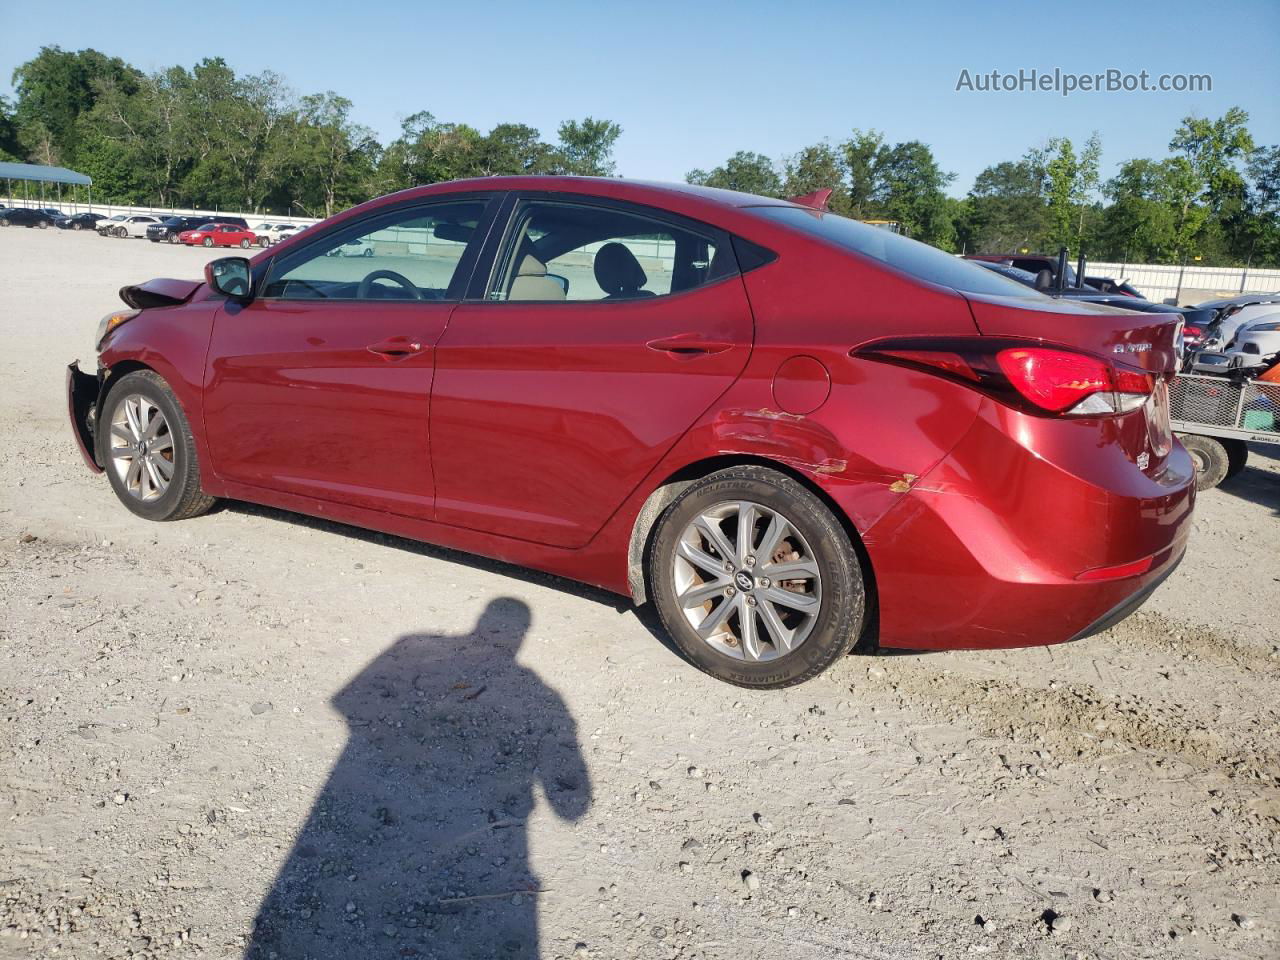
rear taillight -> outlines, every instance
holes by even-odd
[[[922,369],[974,387],[1010,405],[1037,414],[1090,417],[1117,415],[1139,409],[1156,389],[1153,374],[1121,368],[1102,359],[1076,351],[998,338],[959,338],[942,340],[926,339],[898,339],[875,342],[851,351],[852,356]]]
[[[1188,338],[1197,338],[1202,334],[1202,330],[1199,326],[1186,325],[1183,329],[1184,336]]]

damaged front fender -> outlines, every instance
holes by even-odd
[[[77,360],[67,366],[66,383],[68,412],[74,436],[85,464],[95,473],[101,473],[104,469],[95,456],[96,445],[95,439],[97,408],[100,395],[101,382],[97,376],[85,373],[79,369]]]

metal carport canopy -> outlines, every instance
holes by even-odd
[[[62,166],[46,166],[42,164],[0,164],[0,180],[38,180],[45,183],[75,183],[82,187],[86,187],[93,183],[93,178],[81,173],[77,173]]]
[[[62,167],[8,162],[0,162],[0,179],[20,180],[79,185],[92,185],[92,177]]]

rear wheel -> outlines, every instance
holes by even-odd
[[[40,229],[47,229],[48,225],[50,224],[46,221],[41,220],[38,225]]]
[[[1226,477],[1230,468],[1230,458],[1227,449],[1221,441],[1211,437],[1189,434],[1180,436],[1181,441],[1191,456],[1196,470],[1196,487],[1201,491],[1211,489],[1219,485]]]
[[[250,247],[250,242],[247,238],[243,238],[240,242],[239,245],[242,249],[246,249]]]
[[[186,519],[206,512],[216,500],[201,491],[198,457],[187,419],[165,380],[148,369],[128,374],[112,387],[99,420],[99,454],[115,494],[127,508],[139,516],[157,521]]]
[[[787,687],[815,677],[851,650],[862,630],[865,599],[861,567],[845,532],[829,509],[813,494],[790,477],[754,464],[722,470],[694,483],[677,498],[658,521],[647,566],[651,589],[661,621],[680,650],[703,671],[738,686],[762,689]]]
[[[1231,479],[1243,471],[1247,465],[1249,453],[1247,443],[1239,439],[1227,439],[1222,442],[1226,449],[1228,457],[1228,467],[1223,481]]]

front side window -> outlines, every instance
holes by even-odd
[[[715,238],[715,231],[701,232],[654,218],[639,210],[624,210],[617,207],[535,200],[525,202],[518,211],[503,256],[497,264],[488,299],[500,301],[581,301],[634,300],[668,295],[692,289],[735,272],[726,242]]]
[[[394,212],[337,233],[279,259],[271,268],[262,297],[292,300],[401,300],[444,299],[487,205],[484,200],[462,200],[415,207]]]

